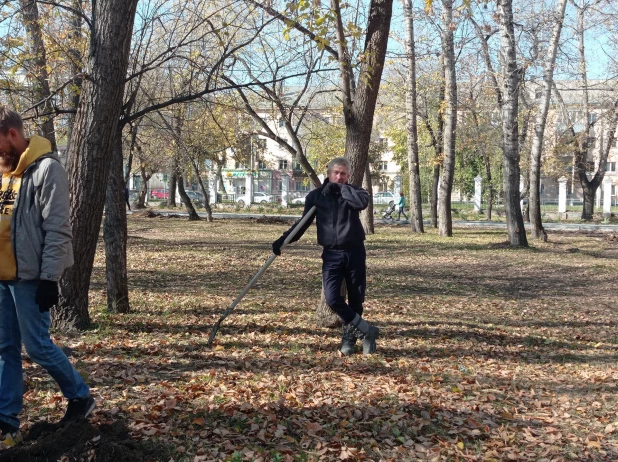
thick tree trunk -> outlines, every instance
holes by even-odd
[[[503,131],[503,151],[505,208],[508,234],[511,245],[524,247],[528,246],[520,203],[520,194],[519,187],[520,179],[518,114],[520,71],[517,66],[512,7],[512,0],[498,0],[498,9],[500,17],[501,48],[504,59],[503,68],[503,78],[504,84],[502,113]]]
[[[109,312],[126,313],[130,310],[128,294],[126,255],[127,241],[127,226],[125,197],[124,193],[125,185],[123,171],[122,138],[122,128],[118,127],[111,152],[111,164],[106,196],[105,208],[106,212],[103,226],[105,247],[106,265],[107,307]]]
[[[486,220],[490,221],[492,218],[493,198],[494,194],[492,179],[491,166],[489,156],[486,152],[484,157],[485,165],[487,186],[486,188],[487,194],[485,216],[486,214]]]
[[[34,102],[38,103],[46,101],[36,108],[37,115],[41,114],[40,119],[39,128],[42,136],[48,139],[51,143],[53,152],[57,150],[55,131],[53,119],[53,111],[54,109],[49,84],[49,77],[46,53],[38,10],[37,2],[33,0],[19,0],[20,5],[23,18],[23,22],[26,29],[29,52],[32,56],[29,75],[30,73],[33,78],[31,89]]]
[[[198,183],[204,199],[203,205],[207,215],[205,220],[209,223],[213,221],[212,210],[210,204],[210,198],[202,179],[201,174],[200,176],[199,169],[197,163],[190,159],[193,169],[195,175],[198,180]],[[216,201],[216,197],[214,200]]]
[[[412,0],[402,0],[402,5],[404,10],[406,34],[405,35],[405,42],[406,52],[408,59],[408,66],[406,80],[406,120],[407,142],[409,177],[410,189],[409,193],[410,211],[410,219],[412,231],[418,233],[423,233],[424,229],[422,213],[421,187],[420,176],[418,143],[417,118],[416,62],[415,51],[414,22],[412,4]]]
[[[443,236],[452,236],[451,194],[454,174],[457,115],[457,88],[454,47],[453,14],[453,0],[443,0],[442,25],[442,46],[445,81],[445,104],[443,144],[444,159],[440,181],[440,195],[438,215],[439,234]]]
[[[109,173],[111,151],[118,128],[123,99],[124,84],[128,62],[129,51],[137,0],[99,0],[94,6],[93,16],[94,20],[87,69],[88,79],[84,83],[74,126],[73,140],[68,157],[69,161],[68,169],[71,194],[71,221],[73,232],[73,246],[76,257],[74,266],[66,271],[61,281],[61,294],[59,306],[53,313],[53,323],[55,327],[67,330],[86,328],[90,322],[88,307],[88,293],[102,216]]]
[[[540,104],[536,116],[530,161],[530,178],[529,211],[531,226],[531,236],[535,239],[541,239],[545,234],[543,228],[541,215],[540,190],[541,164],[541,159],[544,141],[544,135],[548,112],[550,103],[554,69],[557,53],[566,7],[567,0],[560,0],[555,15],[554,21],[555,21],[544,66],[543,79],[543,91]]]
[[[351,82],[346,83],[348,91],[353,91],[353,95],[344,98],[344,117],[347,130],[346,137],[345,156],[350,160],[350,184],[361,185],[364,177],[372,131],[374,114],[385,58],[392,13],[392,6],[393,0],[372,0],[369,9],[368,21],[364,52],[365,58],[362,62],[357,85],[354,90]],[[342,71],[343,77],[351,78],[351,72],[348,68],[347,71]],[[342,63],[342,68],[350,65],[348,61]]]
[[[367,236],[375,233],[374,227],[373,210],[374,212],[373,202],[370,200],[367,208],[361,212],[361,223],[363,227],[365,233]],[[366,163],[366,169],[362,187],[368,191],[371,198],[373,194],[372,189],[371,171],[370,170],[369,163]]]

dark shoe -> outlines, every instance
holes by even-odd
[[[375,353],[376,349],[376,340],[379,335],[379,328],[370,324],[368,332],[364,335],[363,342],[363,355],[367,355]]]
[[[91,413],[95,406],[95,399],[91,396],[83,398],[77,398],[69,400],[66,412],[64,416],[60,421],[60,423],[65,423],[74,420],[87,417]]]
[[[355,353],[355,347],[357,338],[356,337],[351,329],[345,329],[344,327],[341,344],[340,351],[344,356],[347,356]]]
[[[23,437],[21,433],[18,428],[11,425],[3,421],[0,421],[0,449],[3,447],[7,448],[12,447],[18,444],[23,441]]]

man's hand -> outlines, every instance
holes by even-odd
[[[322,193],[324,196],[332,194],[336,194],[340,193],[341,187],[340,189],[340,184],[333,182],[328,182],[324,187]]]
[[[39,310],[41,313],[48,312],[52,306],[57,305],[59,300],[58,291],[58,286],[57,281],[41,280],[38,287],[36,292],[35,301],[39,306]]]
[[[275,255],[280,256],[281,254],[281,248],[285,240],[285,237],[281,236],[280,238],[273,242],[272,247],[273,252]]]

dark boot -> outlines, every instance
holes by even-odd
[[[357,339],[353,332],[351,328],[346,328],[349,326],[344,326],[342,337],[340,350],[343,355],[347,356],[355,353],[355,347]]]
[[[370,324],[369,330],[365,335],[363,339],[363,355],[367,355],[375,353],[377,347],[376,344],[376,340],[379,335],[379,328]]]
[[[363,354],[367,355],[375,353],[376,349],[376,340],[379,335],[379,330],[376,326],[370,325],[364,320],[360,316],[356,315],[355,319],[344,327],[344,334],[347,330],[351,335],[363,341]]]

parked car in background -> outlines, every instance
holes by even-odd
[[[164,189],[153,189],[150,194],[151,199],[160,199],[158,200],[168,199],[169,195],[169,191]]]
[[[395,197],[393,193],[389,191],[385,191],[381,192],[378,192],[373,194],[373,204],[376,205],[391,205],[394,203]]]
[[[204,198],[204,197],[202,193],[198,191],[186,191],[186,192],[190,199],[194,202],[202,202],[203,204]]]
[[[267,203],[272,202],[272,196],[262,192],[254,192],[254,196],[253,201],[255,203]],[[236,202],[240,207],[244,207],[246,205],[250,203],[250,199],[248,195],[239,196],[236,200]]]
[[[305,202],[305,197],[299,197],[291,200],[291,203],[294,204],[304,204]]]

